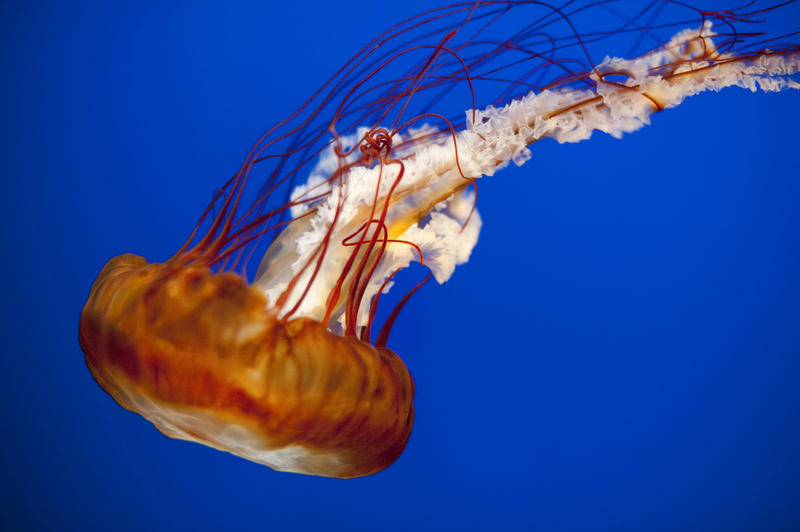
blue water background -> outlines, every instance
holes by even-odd
[[[800,93],[752,94],[738,88],[699,96],[653,118],[653,126],[619,140],[602,135],[575,146],[544,142],[534,148],[531,162],[481,182],[478,204],[485,226],[471,260],[443,287],[431,283],[412,299],[395,326],[389,345],[405,359],[417,382],[416,425],[405,454],[388,471],[351,482],[281,473],[202,446],[168,439],[139,417],[122,409],[92,381],[77,341],[78,313],[103,262],[125,251],[164,261],[182,242],[215,188],[234,172],[250,145],[268,126],[288,113],[340,63],[381,28],[428,5],[411,1],[385,6],[368,2],[199,4],[191,2],[86,3],[4,2],[0,6],[0,39],[3,184],[3,311],[0,401],[0,530],[796,530],[800,525],[800,167],[798,156]],[[791,6],[777,22],[800,28],[800,9]]]

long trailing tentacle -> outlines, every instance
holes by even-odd
[[[724,10],[704,10],[679,0],[657,0],[635,6],[614,0],[568,1],[558,4],[529,0],[485,0],[435,8],[394,25],[373,39],[331,76],[299,109],[267,131],[255,144],[234,176],[218,191],[196,227],[173,261],[247,272],[250,258],[273,244],[292,227],[313,225],[319,211],[331,205],[335,211],[310,252],[293,263],[285,258],[282,266],[291,270],[273,304],[283,309],[287,318],[297,314],[337,252],[345,256],[331,281],[319,317],[327,322],[343,311],[344,333],[369,337],[378,289],[384,290],[383,278],[395,269],[379,267],[381,259],[398,242],[415,243],[396,234],[398,224],[389,217],[390,202],[407,201],[411,193],[403,189],[407,164],[426,146],[451,146],[456,172],[465,182],[458,189],[473,183],[485,167],[463,168],[459,152],[464,141],[461,132],[470,129],[486,142],[485,121],[501,120],[491,107],[478,114],[479,107],[507,105],[544,92],[570,95],[540,118],[550,121],[609,107],[609,92],[638,94],[654,112],[672,104],[666,89],[651,82],[657,76],[678,86],[689,72],[724,68],[725,64],[798,54],[793,33],[773,35],[760,33],[758,22],[789,2],[773,4],[750,2]],[[353,198],[349,177],[376,167],[389,173],[377,181],[371,201],[359,222],[349,222],[342,212]],[[606,62],[607,53],[635,59],[673,53],[673,58],[654,62],[646,74],[629,72],[632,63]],[[683,39],[681,46],[697,46],[696,51],[677,53],[662,47],[677,29],[698,29],[696,39]],[[506,147],[489,163],[500,167],[522,150]],[[296,182],[310,175],[309,184],[298,192],[291,192]],[[468,216],[460,221],[462,231],[473,221],[474,202]],[[515,123],[513,134],[534,124]],[[529,135],[522,144],[534,142],[542,135]],[[420,262],[425,251],[418,248]]]

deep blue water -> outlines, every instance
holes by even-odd
[[[530,163],[481,182],[478,205],[485,226],[472,258],[443,286],[428,285],[412,299],[393,330],[389,345],[405,359],[417,382],[416,425],[405,454],[390,469],[368,478],[343,481],[281,473],[205,447],[165,438],[143,419],[119,408],[88,375],[77,340],[78,317],[92,281],[108,258],[127,251],[164,261],[182,243],[211,194],[237,167],[252,142],[271,124],[289,112],[347,56],[389,23],[426,5],[422,0],[384,8],[375,3],[236,3],[227,7],[186,3],[8,3],[0,5],[4,190],[3,332],[0,530],[790,530],[800,528],[800,236],[799,92],[767,95],[735,89],[699,96],[654,117],[652,126],[619,140],[600,135],[576,145],[539,144]],[[777,21],[800,29],[800,9],[792,7]]]

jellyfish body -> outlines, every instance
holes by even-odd
[[[119,404],[146,417],[168,436],[197,441],[281,470],[345,478],[366,475],[387,467],[403,452],[413,425],[413,381],[400,358],[385,347],[394,319],[413,290],[399,301],[374,340],[372,332],[381,296],[389,290],[395,274],[417,260],[441,284],[468,258],[480,233],[481,219],[475,208],[475,181],[512,163],[523,164],[531,157],[530,146],[544,138],[573,143],[590,137],[595,129],[618,137],[648,124],[650,116],[702,91],[735,86],[772,91],[800,87],[791,76],[800,71],[800,48],[775,39],[751,41],[733,26],[770,10],[699,11],[675,4],[693,15],[694,24],[638,57],[580,61],[561,53],[589,54],[585,42],[634,30],[647,34],[649,27],[632,25],[642,14],[607,32],[582,36],[573,21],[603,4],[591,3],[563,9],[530,2],[477,2],[432,10],[388,30],[353,58],[298,111],[269,131],[254,147],[237,173],[219,191],[186,244],[164,264],[149,264],[140,257],[125,254],[108,262],[95,283],[81,317],[80,339],[92,376]],[[489,39],[487,29],[517,8],[541,8],[538,17],[504,39]],[[460,119],[432,110],[455,87],[466,87],[472,106]],[[503,90],[481,111],[475,106],[478,83],[500,84]],[[248,209],[243,208],[255,171],[272,162]],[[259,249],[266,251],[251,285],[245,280],[250,257]],[[543,31],[563,23],[573,32],[558,39]],[[408,60],[400,75],[385,76],[391,65]],[[310,175],[305,185],[293,186],[301,171]]]
[[[89,369],[98,382],[122,406],[143,415],[167,436],[204,443],[280,470],[346,478],[371,474],[390,465],[404,449],[413,425],[413,381],[398,355],[353,338],[333,335],[317,322],[301,318],[281,323],[259,290],[247,285],[241,277],[230,273],[212,274],[209,269],[150,264],[133,254],[112,258],[99,275],[81,318],[80,339]]]

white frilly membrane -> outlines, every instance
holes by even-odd
[[[512,161],[520,166],[532,156],[527,146],[542,138],[552,138],[561,143],[576,142],[589,138],[596,129],[618,138],[648,124],[651,113],[679,105],[686,98],[704,91],[736,86],[752,90],[777,91],[800,86],[791,76],[800,70],[800,54],[761,54],[743,58],[726,57],[714,47],[710,22],[701,28],[682,31],[661,47],[635,59],[606,58],[590,75],[597,87],[584,89],[557,89],[531,93],[500,108],[490,107],[475,112],[467,111],[467,127],[453,138],[450,132],[424,128],[393,136],[393,145],[412,140],[391,155],[403,159],[405,173],[391,196],[386,222],[389,239],[412,242],[422,251],[424,262],[440,284],[449,279],[457,265],[467,262],[480,232],[481,218],[473,209],[473,195],[466,186],[471,178],[490,176]],[[292,316],[323,320],[327,299],[353,249],[341,243],[368,219],[380,178],[378,206],[382,206],[397,175],[398,165],[356,166],[334,183],[327,181],[343,161],[329,147],[322,155],[306,183],[293,190],[294,201],[330,192],[320,201],[293,206],[293,218],[313,209],[312,213],[291,223],[270,247],[260,265],[255,282],[274,305],[291,280],[306,264],[315,260],[337,209],[341,209],[320,269],[303,297],[315,268],[313,264],[303,272],[280,310],[285,313],[302,300]],[[390,241],[370,281],[359,309],[357,324],[362,327],[368,321],[369,303],[390,273],[420,259],[417,249],[406,243]],[[344,328],[344,310],[340,304],[327,326],[336,333]],[[345,149],[362,138],[366,130],[359,130],[356,134],[338,139]]]

